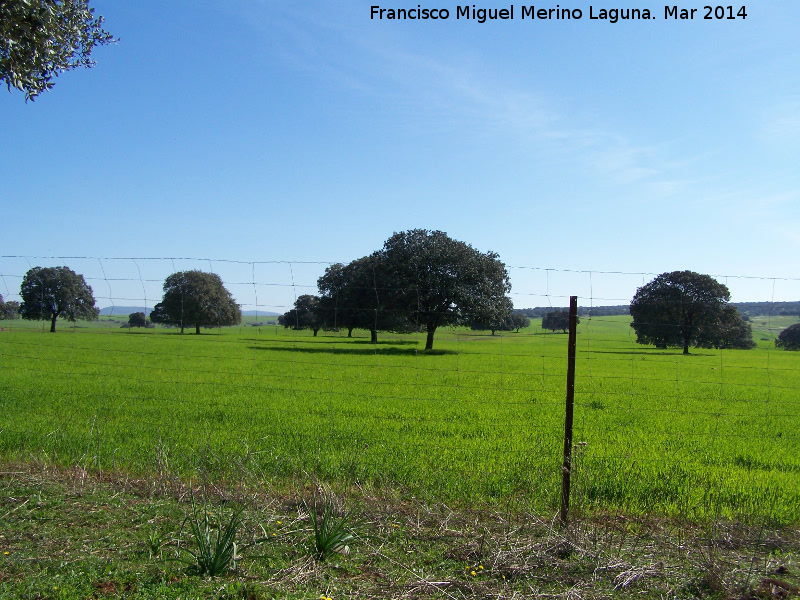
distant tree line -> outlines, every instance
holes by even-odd
[[[730,305],[736,307],[740,314],[750,317],[759,316],[800,316],[800,302],[738,302]]]
[[[619,305],[617,306],[612,306],[578,307],[578,316],[583,317],[615,316],[630,315],[630,305]],[[569,307],[550,307],[540,307],[517,309],[513,312],[521,313],[531,318],[544,318],[548,313],[556,311],[569,311]]]
[[[800,316],[800,302],[732,302],[728,305],[735,307],[743,317],[766,316]],[[630,315],[630,305],[610,305],[612,306],[578,307],[578,315],[582,317],[615,316]],[[569,310],[565,307],[536,307],[532,308],[515,309],[514,312],[520,313],[532,318],[542,318],[549,312],[556,310]]]

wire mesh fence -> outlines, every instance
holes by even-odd
[[[798,354],[774,348],[778,332],[798,319],[788,303],[800,297],[800,279],[715,276],[731,289],[733,300],[763,301],[747,309],[757,348],[750,350],[695,348],[685,357],[680,348],[639,345],[624,306],[655,274],[509,267],[514,305],[519,309],[539,307],[528,328],[493,332],[457,327],[439,329],[433,351],[424,351],[425,333],[380,331],[375,342],[366,330],[324,329],[318,333],[280,326],[278,319],[303,294],[317,294],[317,280],[331,263],[205,260],[182,258],[88,258],[0,257],[0,289],[5,301],[19,301],[19,285],[33,266],[66,266],[85,277],[102,312],[96,321],[61,322],[55,336],[44,321],[3,320],[0,344],[2,407],[0,450],[7,460],[43,460],[95,469],[191,476],[197,473],[220,480],[313,477],[345,485],[378,486],[442,502],[513,503],[542,513],[559,508],[568,336],[541,328],[541,314],[567,305],[569,295],[577,295],[582,319],[578,326],[575,396],[573,509],[580,511],[616,511],[696,518],[768,519],[795,523],[800,515]],[[163,282],[169,274],[191,268],[217,273],[243,310],[242,324],[180,335],[176,328],[127,328],[129,312],[150,312],[161,299]]]

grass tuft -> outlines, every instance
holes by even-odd
[[[198,575],[214,577],[222,574],[227,571],[235,571],[238,559],[236,537],[237,531],[242,522],[243,507],[233,512],[225,525],[221,508],[217,515],[217,526],[214,525],[206,501],[199,507],[192,495],[191,503],[192,513],[185,518],[181,529],[188,523],[192,538],[197,549],[192,550],[179,544],[177,549],[188,554],[191,558],[179,558],[180,561],[193,566],[196,570]]]
[[[357,538],[352,528],[358,524],[354,522],[348,512],[337,516],[333,501],[324,498],[320,513],[320,509],[315,498],[313,508],[304,503],[311,519],[314,532],[314,555],[319,561],[324,561],[335,553],[346,554],[350,552],[349,544]]]

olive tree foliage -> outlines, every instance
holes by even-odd
[[[734,307],[729,307],[730,293],[727,287],[709,276],[689,271],[676,271],[659,275],[649,283],[638,289],[630,305],[630,310],[633,320],[631,326],[635,330],[638,343],[655,345],[660,348],[671,346],[683,346],[683,354],[689,354],[689,346],[752,348],[752,338],[749,324],[745,323]]]
[[[542,329],[547,329],[551,331],[561,330],[565,334],[569,328],[569,310],[561,309],[559,310],[551,311],[544,315],[542,319]],[[576,317],[576,323],[580,323],[580,319]]]
[[[0,80],[5,81],[8,89],[15,88],[24,92],[26,100],[33,100],[41,92],[51,89],[55,83],[51,80],[63,72],[80,67],[90,68],[96,63],[90,58],[94,47],[115,42],[113,36],[103,29],[103,16],[95,16],[87,0],[0,0]]]
[[[800,323],[796,323],[781,331],[776,342],[777,347],[793,351],[800,350]]]
[[[5,302],[2,295],[0,293],[0,320],[13,320],[19,318],[19,302],[13,301]]]
[[[510,314],[511,303],[507,295],[510,290],[509,276],[505,267],[495,252],[482,253],[466,243],[452,239],[445,232],[417,229],[393,234],[375,255],[380,276],[376,290],[385,307],[398,318],[403,318],[427,331],[426,350],[432,350],[435,332],[439,327],[451,325],[468,325],[471,321],[493,323]]]
[[[241,322],[241,310],[217,274],[194,270],[175,273],[167,277],[163,286],[164,295],[162,301],[156,305],[150,315],[150,320],[154,323],[178,326],[183,334],[185,326],[194,325],[196,334],[200,334],[200,327],[218,327],[236,325]]]
[[[28,320],[49,320],[51,324],[50,332],[55,333],[57,319],[61,317],[73,322],[78,319],[95,320],[100,312],[96,307],[92,289],[86,282],[83,276],[66,267],[34,267],[25,274],[21,285],[20,294],[22,302],[18,309],[21,317]]]
[[[319,330],[325,326],[325,316],[318,296],[312,295],[301,295],[295,301],[294,308],[278,317],[278,322],[286,328],[291,328],[296,330],[311,329],[315,338]]]

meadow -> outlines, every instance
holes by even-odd
[[[101,476],[121,473],[167,481],[172,478],[235,483],[322,481],[340,489],[390,490],[400,496],[464,506],[492,506],[551,515],[558,508],[561,480],[567,335],[542,332],[536,320],[530,329],[500,335],[456,329],[438,331],[433,352],[424,352],[424,335],[381,334],[376,345],[361,330],[351,339],[341,332],[291,331],[246,320],[242,326],[179,336],[174,329],[121,330],[119,318],[74,326],[60,322],[56,335],[43,331],[40,323],[6,322],[0,338],[0,456],[5,463],[37,462],[85,469]],[[800,419],[800,354],[773,349],[774,332],[796,320],[786,317],[754,319],[754,335],[760,346],[752,351],[694,349],[690,355],[635,344],[628,317],[584,318],[578,328],[573,507],[589,514],[614,512],[679,516],[703,522],[721,517],[795,525],[800,519],[800,455],[797,451]]]

